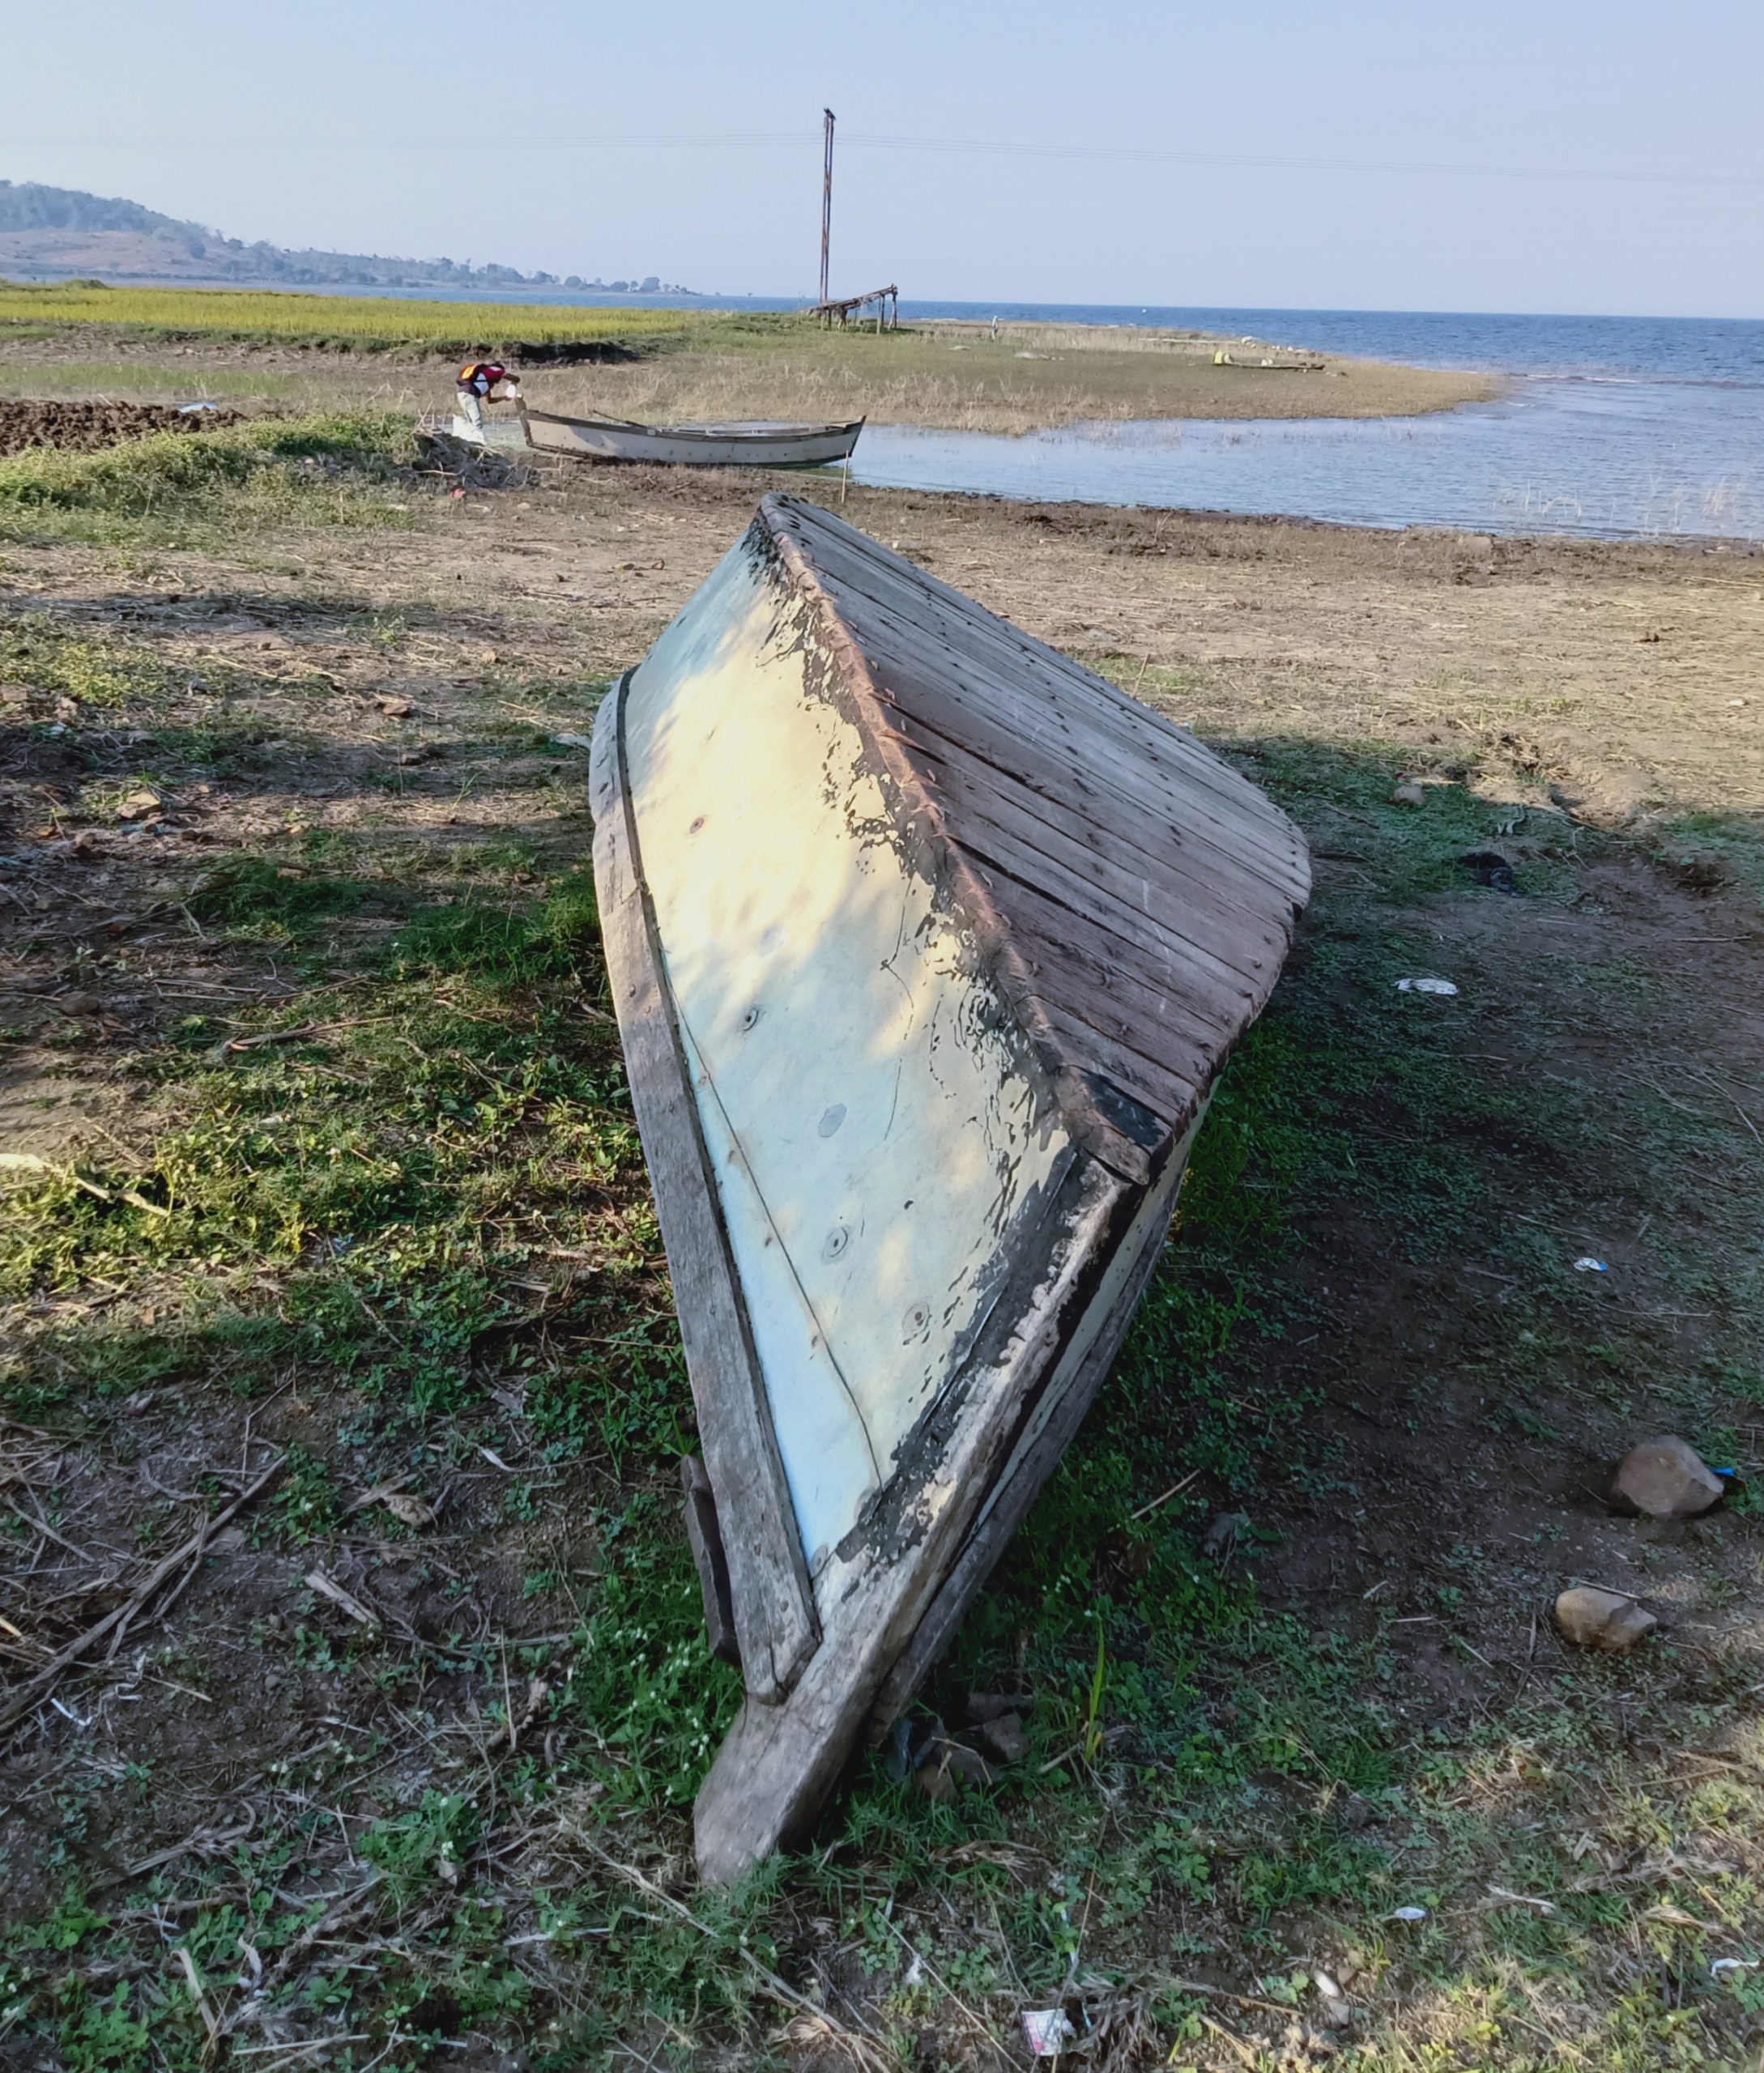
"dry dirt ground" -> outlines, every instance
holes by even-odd
[[[164,406],[90,401],[34,401],[0,402],[0,455],[21,453],[36,447],[65,451],[99,451],[121,441],[163,432],[190,433],[216,429],[237,420],[241,413],[214,410],[188,414]]]
[[[0,550],[0,699],[1,1181],[77,1177],[36,1220],[8,1292],[8,1678],[1,2058],[34,2068],[726,2062],[1021,2064],[1020,2007],[1064,2005],[1093,2064],[1601,2068],[1755,2063],[1762,2041],[1759,1547],[1749,1496],[1693,1525],[1616,1518],[1601,1500],[1608,1466],[1632,1440],[1676,1428],[1744,1471],[1764,1463],[1758,1210],[1764,1173],[1764,560],[1731,551],[1406,534],[850,490],[847,517],[1193,728],[1270,786],[1311,836],[1319,893],[1269,1020],[1241,1061],[1143,1330],[928,1703],[959,1729],[969,1684],[1022,1693],[1034,1747],[995,1792],[934,1805],[866,1770],[802,1862],[731,1919],[691,1887],[679,1803],[704,1752],[667,1746],[657,1713],[714,1722],[727,1688],[695,1684],[690,1620],[647,1655],[602,1598],[670,1539],[668,1431],[687,1445],[665,1281],[589,933],[568,969],[422,961],[437,920],[531,902],[586,862],[584,736],[606,678],[637,658],[742,527],[764,483],[628,471],[455,496],[416,483],[409,530],[287,533],[154,552],[19,542]],[[360,1356],[314,1353],[356,1237],[343,1215],[249,1190],[318,1100],[343,1167],[509,1171],[471,1243],[343,1281]],[[1548,1611],[1571,1581],[1634,1593],[1662,1623],[1634,1659],[1573,1655]],[[496,1301],[464,1317],[446,1357],[471,1388],[403,1422],[385,1407],[434,1388],[416,1285],[441,1309],[466,1255]],[[228,1146],[226,1241],[177,1229],[181,1187],[217,1189],[217,1133]],[[568,1424],[558,1375],[598,1377],[629,1423]],[[116,1611],[127,1614],[58,1679],[57,1651]],[[1513,868],[1510,896],[1458,859],[1493,849]],[[1454,981],[1444,1000],[1395,992],[1417,973]],[[279,1204],[292,1233],[236,1232]]]

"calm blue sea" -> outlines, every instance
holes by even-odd
[[[1101,309],[917,304],[915,314],[1054,317],[1064,321],[1183,327],[1411,364],[1485,369],[1507,377],[1502,401],[1417,419],[1182,421],[1085,426],[1014,438],[878,427],[865,432],[853,471],[865,481],[1044,499],[1070,499],[1302,516],[1370,526],[1433,525],[1502,532],[1562,532],[1633,538],[1697,536],[1764,541],[1764,322],[1745,321],[1214,309]]]
[[[1366,357],[1494,372],[1508,380],[1502,401],[1416,419],[1111,423],[1016,437],[871,427],[859,442],[853,475],[873,483],[1009,496],[1284,514],[1379,526],[1417,525],[1647,538],[1692,535],[1764,542],[1764,321],[1387,312],[902,302],[901,317],[1025,319],[1193,329]],[[599,297],[598,305],[799,308],[791,298]],[[507,300],[565,304],[577,299],[550,292]]]

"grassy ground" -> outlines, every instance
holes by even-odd
[[[332,296],[289,291],[114,287],[78,282],[39,285],[0,283],[0,323],[42,329],[81,326],[185,338],[215,336],[246,341],[292,340],[346,351],[381,351],[414,347],[442,351],[471,350],[475,342],[518,338],[542,341],[589,336],[639,338],[679,334],[692,319],[680,312],[632,308],[569,308],[392,297]]]
[[[1440,410],[1495,393],[1485,377],[1331,357],[1302,373],[1212,365],[1213,341],[1191,334],[1008,323],[995,339],[986,326],[936,322],[884,334],[824,330],[801,313],[543,309],[215,291],[0,287],[0,394],[100,395],[131,400],[258,399],[275,408],[334,409],[343,389],[355,402],[413,410],[447,401],[460,355],[509,349],[515,339],[611,338],[639,348],[636,363],[530,372],[523,386],[538,407],[677,419],[868,417],[873,421],[1008,432],[1084,419],[1361,416]]]
[[[975,1691],[1019,1696],[1029,1747],[991,1786],[935,1800],[863,1758],[807,1851],[730,1896],[693,1888],[686,1807],[736,1693],[706,1655],[673,1493],[692,1410],[597,947],[579,747],[609,673],[640,652],[740,522],[754,486],[628,475],[447,498],[372,419],[0,471],[0,841],[9,862],[0,1121],[6,1666],[14,1693],[271,1466],[277,1477],[15,1723],[1,1833],[0,2053],[9,2065],[104,2073],[159,2068],[1021,2064],[1020,2010],[1063,2005],[1090,2065],[1276,2067],[1331,2055],[1375,2073],[1754,2064],[1764,2029],[1758,1545],[1750,1496],[1688,1527],[1613,1519],[1596,1497],[1603,1464],[1658,1428],[1754,1471],[1764,1392],[1757,751],[1722,673],[1743,681],[1756,581],[1709,557],[1395,540],[853,492],[848,513],[1199,726],[1300,818],[1318,853],[1319,895],[1276,1002],[1227,1074],[1184,1186],[1179,1232],[1110,1385],[915,1715],[960,1731]],[[1663,1624],[1632,1659],[1575,1656],[1552,1632],[1551,1596],[1581,1577],[1642,1595]],[[1493,843],[1515,864],[1515,896],[1481,886],[1459,858]],[[1417,973],[1454,979],[1450,1000],[1397,993]]]
[[[1212,341],[1171,334],[1025,324],[1003,325],[995,340],[984,327],[931,323],[880,335],[820,331],[812,325],[787,322],[765,332],[702,332],[684,350],[647,355],[634,364],[556,371],[523,384],[543,406],[566,412],[585,405],[647,419],[701,420],[738,416],[868,417],[874,421],[1012,433],[1081,421],[1178,418],[1230,419],[1404,415],[1440,409],[1494,394],[1495,384],[1479,376],[1332,358],[1306,372],[1213,365]]]

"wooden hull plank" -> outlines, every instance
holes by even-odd
[[[871,1739],[879,1739],[909,1701],[925,1675],[950,1644],[969,1607],[984,1585],[1040,1491],[1072,1442],[1111,1365],[1164,1251],[1197,1123],[1155,1188],[1141,1203],[1093,1304],[1089,1325],[1025,1420],[1008,1460],[977,1516],[957,1559],[880,1690],[868,1722]]]
[[[819,1630],[744,1300],[720,1220],[647,905],[636,872],[634,842],[620,774],[623,680],[603,703],[595,726],[590,787],[595,812],[594,870],[603,942],[640,1134],[655,1191],[709,1476],[716,1492],[742,1664],[748,1689],[763,1701],[775,1702],[794,1681],[819,1641]]]
[[[977,1365],[965,1415],[913,1508],[910,1548],[863,1546],[839,1563],[835,1594],[824,1590],[824,1601],[839,1607],[838,1641],[820,1649],[782,1705],[745,1705],[716,1758],[695,1806],[695,1838],[701,1875],[716,1883],[732,1879],[779,1846],[799,1840],[854,1747],[884,1679],[934,1599],[940,1577],[955,1556],[1008,1446],[1013,1405],[1077,1330],[1091,1282],[1093,1255],[1117,1218],[1126,1190],[1088,1162],[1075,1178],[1057,1219],[1064,1228],[1043,1281],[1024,1292],[1012,1333],[1000,1335]]]
[[[1018,696],[1011,708],[994,704],[994,712],[1050,722],[1068,733],[1110,739],[1180,790],[1164,793],[1165,802],[1199,794],[1229,814],[1241,840],[1252,844],[1274,836],[1280,853],[1300,864],[1299,892],[1307,884],[1302,841],[1288,822],[1265,818],[1266,801],[1254,785],[1189,736],[1112,685],[1000,621],[977,629],[966,599],[918,571],[931,599],[927,609],[908,618],[900,609],[898,582],[883,586],[869,570],[836,563],[830,574],[820,563],[830,559],[823,550],[816,572],[827,577],[835,602],[850,602],[886,635],[880,645],[890,660],[921,652],[941,662],[931,680],[960,685],[965,661],[974,672],[1012,671]]]

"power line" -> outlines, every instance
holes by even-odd
[[[1148,147],[897,138],[847,131],[845,140],[849,147],[893,150],[918,149],[961,153],[1008,152],[1016,155],[1238,168],[1259,168],[1370,173],[1429,174],[1444,177],[1552,178],[1591,181],[1627,181],[1700,185],[1764,185],[1764,175],[1647,168],[1583,168],[1524,164],[1471,164],[1454,162],[1293,156],[1242,153],[1182,152]]]
[[[1264,169],[1456,178],[1561,180],[1574,182],[1749,188],[1764,187],[1764,174],[1643,167],[1587,168],[1531,163],[1481,164],[1233,152],[1186,151],[1130,145],[1092,145],[1025,140],[901,136],[846,130],[842,138],[848,149],[1243,169]],[[85,137],[14,137],[14,146],[36,149],[211,150],[389,150],[404,153],[428,147],[457,152],[458,139],[427,137],[254,137],[247,138],[124,138],[111,135]],[[477,151],[807,148],[819,140],[812,131],[794,130],[763,132],[635,132],[563,136],[532,134],[474,139]]]

